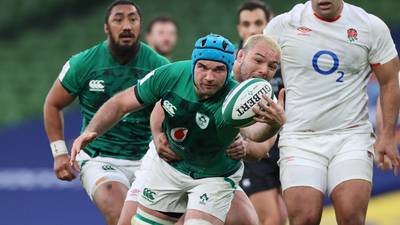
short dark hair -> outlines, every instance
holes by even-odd
[[[136,5],[133,1],[127,0],[117,0],[113,2],[107,7],[105,17],[105,22],[106,24],[113,8],[118,5],[131,5],[135,7],[140,18],[142,17],[140,8],[139,8],[137,4]]]
[[[248,10],[252,11],[256,9],[260,9],[264,11],[266,21],[269,22],[271,17],[273,13],[269,6],[267,5],[263,2],[259,0],[246,0],[238,7],[237,14],[237,24],[241,23],[240,22],[240,13],[244,10]]]
[[[148,25],[146,29],[146,33],[149,34],[153,28],[154,25],[159,22],[162,23],[173,23],[176,28],[178,31],[178,26],[175,20],[173,20],[170,16],[164,15],[160,16],[158,16],[152,19]]]

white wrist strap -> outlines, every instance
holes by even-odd
[[[60,155],[67,154],[68,154],[68,151],[64,140],[56,140],[58,141],[51,142],[50,145],[52,152],[53,158],[54,158]]]

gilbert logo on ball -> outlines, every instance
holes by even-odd
[[[258,78],[253,78],[245,81],[240,84],[232,90],[226,98],[223,104],[222,111],[223,117],[225,122],[229,125],[236,127],[243,127],[248,126],[254,123],[253,116],[254,118],[255,114],[252,109],[254,107],[259,107],[257,103],[260,101],[266,105],[269,103],[261,96],[265,95],[276,101],[272,86],[268,81]]]

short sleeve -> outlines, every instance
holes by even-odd
[[[370,64],[384,64],[392,59],[397,56],[397,52],[393,40],[391,36],[390,31],[386,24],[380,19],[374,15],[370,15],[370,33],[371,31],[370,40],[370,49],[368,57]]]
[[[264,35],[272,38],[278,42],[279,44],[280,42],[280,33],[281,35],[285,27],[284,23],[285,17],[288,14],[286,13],[281,15],[280,15],[272,19],[264,29],[263,32]]]
[[[166,65],[154,70],[149,73],[137,83],[135,92],[139,101],[146,106],[151,105],[155,103],[162,97],[162,93],[164,93],[166,87],[168,82],[168,78],[170,78],[167,73],[167,69],[168,65]]]
[[[60,73],[59,74],[58,78],[62,85],[71,95],[75,96],[79,94],[83,88],[84,82],[81,81],[80,78],[81,77],[78,72],[78,63],[72,58],[66,62],[63,67]]]

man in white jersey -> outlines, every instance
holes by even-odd
[[[399,163],[399,155],[396,147],[395,130],[400,101],[400,93],[397,76],[398,68],[398,59],[396,50],[388,28],[380,19],[355,6],[346,3],[341,0],[312,0],[304,4],[298,4],[292,10],[273,19],[265,29],[264,34],[273,36],[282,47],[282,72],[286,93],[286,111],[287,121],[280,135],[280,175],[290,222],[293,225],[307,224],[308,225],[319,224],[323,207],[323,197],[325,192],[329,193],[334,206],[338,224],[364,224],[371,189],[374,137],[371,124],[368,120],[366,86],[372,69],[377,76],[382,93],[383,125],[382,134],[375,145],[381,164],[385,155],[390,159],[396,176]]]

